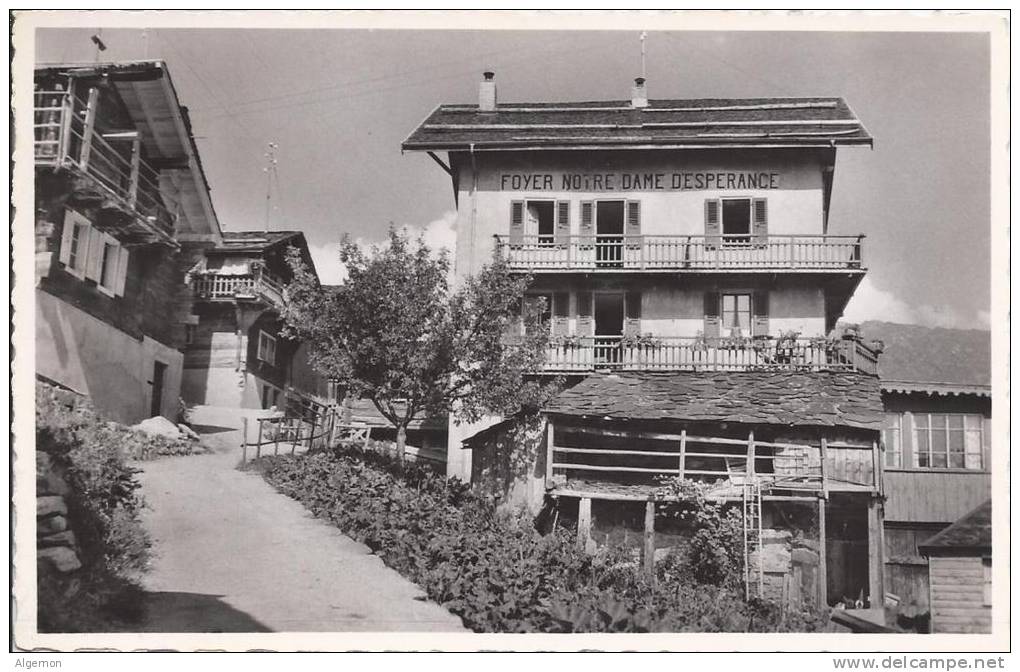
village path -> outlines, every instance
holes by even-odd
[[[466,631],[458,618],[425,598],[423,591],[383,564],[377,556],[330,525],[311,516],[299,503],[278,493],[255,473],[238,471],[240,433],[234,428],[240,421],[237,409],[196,408],[192,420],[213,454],[167,458],[141,464],[142,493],[147,503],[143,524],[153,537],[154,562],[143,583],[147,593],[149,617],[144,632],[227,632]]]

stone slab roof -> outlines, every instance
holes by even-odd
[[[403,150],[464,150],[550,148],[726,146],[872,145],[873,139],[844,100],[838,97],[806,98],[692,99],[650,100],[646,108],[634,108],[629,101],[599,101],[556,103],[523,103],[501,104],[493,112],[483,112],[475,105],[441,105],[403,142]]]
[[[673,372],[591,376],[558,396],[543,409],[551,414],[619,419],[724,422],[794,426],[841,426],[873,430],[881,429],[883,413],[878,378],[854,373],[820,372]]]
[[[948,527],[919,545],[920,552],[925,555],[953,555],[961,552],[974,553],[991,553],[992,524],[991,519],[992,503],[989,499]]]

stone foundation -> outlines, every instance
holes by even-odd
[[[37,562],[46,563],[58,572],[67,573],[75,571],[81,568],[76,539],[73,531],[69,529],[68,512],[65,497],[70,490],[61,469],[54,464],[49,454],[38,450],[36,455],[37,529]]]

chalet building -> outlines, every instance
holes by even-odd
[[[920,549],[921,543],[991,498],[991,384],[990,332],[979,330],[938,329],[880,322],[867,322],[859,326],[866,340],[879,339],[885,347],[879,362],[884,420],[883,439],[884,449],[886,590],[899,598],[903,615],[917,617],[929,613],[929,564]]]
[[[929,559],[931,614],[931,631],[935,633],[990,633],[992,629],[992,526],[991,519],[992,503],[989,499],[934,536],[919,544],[919,551]]]
[[[36,370],[39,377],[90,396],[99,411],[116,420],[131,423],[155,415],[177,417],[181,381],[184,314],[175,297],[182,278],[181,251],[185,243],[219,244],[221,234],[185,108],[181,106],[165,64],[159,61],[122,63],[64,64],[35,69],[34,124],[36,271]]]
[[[830,228],[829,214],[837,147],[872,145],[872,137],[841,98],[650,100],[640,78],[628,100],[552,103],[499,103],[493,73],[486,73],[475,105],[439,105],[405,141],[402,149],[427,152],[451,177],[458,211],[455,271],[460,278],[476,273],[498,251],[516,271],[533,276],[529,300],[544,299],[546,321],[553,336],[542,374],[564,375],[570,386],[544,409],[542,426],[521,428],[509,420],[472,427],[450,426],[448,475],[478,481],[493,476],[533,509],[554,506],[557,519],[574,518],[582,539],[623,537],[644,545],[646,562],[672,533],[661,517],[660,478],[678,476],[706,483],[714,496],[743,507],[748,593],[767,593],[784,599],[880,607],[883,593],[881,406],[876,353],[853,332],[840,336],[833,328],[866,270],[862,234]],[[529,464],[507,464],[507,444],[531,447]],[[630,522],[644,533],[629,534]]]
[[[182,395],[187,403],[239,408],[264,409],[282,405],[286,390],[293,388],[303,393],[324,395],[327,390],[324,382],[308,363],[306,346],[281,334],[283,326],[281,319],[284,286],[293,278],[285,257],[291,246],[299,251],[307,267],[315,271],[304,234],[297,231],[232,231],[223,233],[219,243],[190,247],[194,263],[186,272],[182,293],[191,307],[185,324]]]

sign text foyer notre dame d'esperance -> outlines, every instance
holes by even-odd
[[[629,191],[633,190],[660,191],[727,189],[779,189],[780,174],[775,172],[698,171],[694,172],[667,172],[645,173],[617,172],[593,173],[549,173],[529,172],[500,174],[500,191]]]

